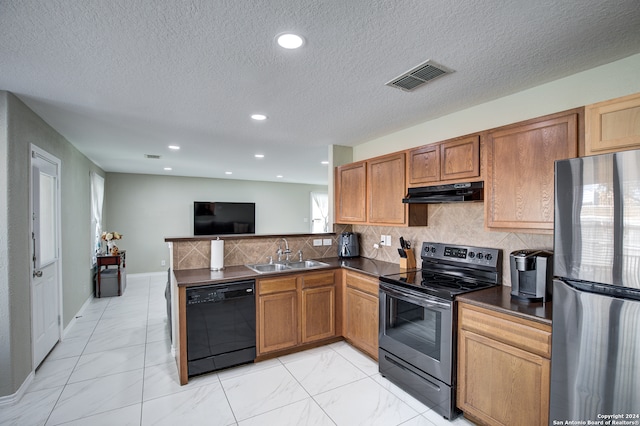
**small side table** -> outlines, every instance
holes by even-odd
[[[123,279],[125,279],[126,257],[126,251],[121,251],[116,255],[97,255],[97,266],[96,289],[96,297],[101,298],[101,272],[103,267],[107,268],[112,265],[117,267],[117,280],[118,290],[117,295],[121,297],[123,290]]]

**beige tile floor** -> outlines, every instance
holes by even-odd
[[[193,378],[186,386],[179,386],[175,362],[171,356],[164,295],[165,274],[130,276],[126,292],[122,297],[93,299],[35,374],[35,378],[23,397],[17,404],[0,408],[0,425],[221,425],[276,425],[280,426],[319,425],[374,425],[395,426],[472,425],[461,417],[452,422],[447,421],[379,375],[376,363],[346,343],[341,342],[259,363],[242,366]]]

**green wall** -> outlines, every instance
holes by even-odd
[[[0,396],[10,395],[16,392],[32,370],[30,277],[29,194],[30,143],[61,159],[61,201],[62,205],[61,232],[61,259],[63,295],[63,325],[68,324],[92,293],[90,254],[90,171],[103,172],[17,98],[8,92],[0,91],[0,199],[2,212],[0,216],[0,328]]]
[[[310,192],[327,192],[327,186],[221,179],[114,173],[106,173],[104,212],[108,218],[105,230],[121,232],[124,238],[116,243],[119,248],[127,250],[127,273],[140,273],[166,271],[169,264],[169,254],[167,245],[164,241],[166,237],[184,237],[193,236],[193,201],[256,202],[256,234],[310,233]],[[160,265],[163,259],[166,266]]]

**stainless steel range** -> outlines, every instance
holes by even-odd
[[[456,308],[455,297],[460,294],[500,285],[502,278],[502,250],[496,249],[424,242],[421,250],[422,268],[380,277],[380,322],[379,345],[379,369],[381,374],[447,419],[454,419],[459,413],[455,406],[456,378]]]

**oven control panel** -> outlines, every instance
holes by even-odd
[[[447,261],[453,263],[461,263],[471,265],[479,265],[493,267],[497,266],[502,253],[499,249],[478,247],[454,245],[455,244],[437,243],[423,242],[421,256],[423,259]]]

